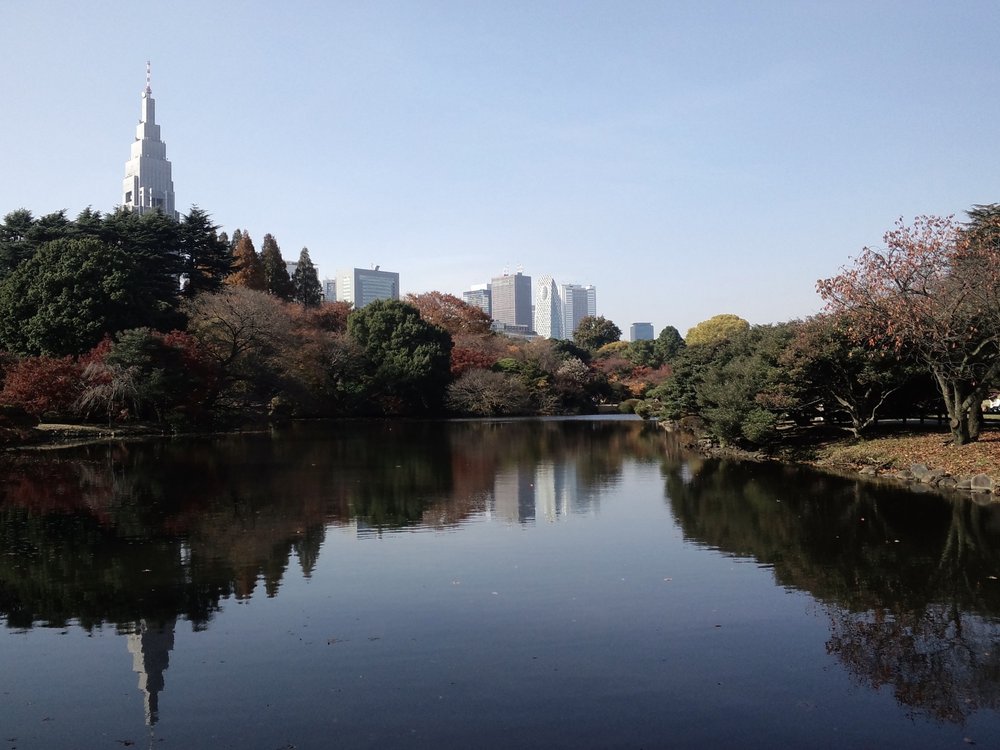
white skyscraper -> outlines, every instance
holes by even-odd
[[[160,136],[160,128],[155,121],[155,105],[150,86],[150,66],[147,61],[146,85],[142,93],[141,104],[141,117],[136,130],[136,137],[131,147],[130,159],[126,162],[123,189],[122,206],[141,214],[153,210],[159,210],[169,217],[177,219],[170,162],[166,158],[166,147]]]
[[[563,338],[563,312],[559,290],[552,276],[542,276],[535,287],[534,314],[534,330],[540,337],[559,339]]]

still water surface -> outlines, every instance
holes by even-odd
[[[1000,746],[1000,512],[968,501],[954,502],[789,467],[708,461],[684,455],[666,434],[635,420],[305,424],[270,434],[146,441],[0,455],[0,750],[39,748],[575,748],[934,747]]]

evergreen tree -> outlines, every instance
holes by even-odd
[[[162,312],[159,301],[149,295],[143,277],[147,273],[138,257],[124,249],[89,237],[59,239],[43,245],[0,284],[0,347],[21,354],[65,355],[86,352],[106,334],[159,322]]]
[[[662,329],[654,343],[654,351],[659,364],[663,364],[668,363],[674,359],[685,346],[685,341],[676,328],[668,325]]]
[[[445,330],[424,321],[415,307],[400,300],[378,300],[351,314],[348,320],[348,334],[364,351],[368,393],[386,414],[396,414],[435,410],[441,406],[450,376],[450,354],[453,344],[450,336]]]
[[[279,247],[273,235],[267,233],[264,237],[261,253],[261,259],[267,292],[280,299],[288,301],[292,299],[294,294],[294,288]]]
[[[294,299],[307,307],[318,306],[322,300],[322,287],[318,278],[318,273],[310,258],[308,248],[303,247],[298,262],[292,281],[294,288]]]
[[[266,291],[266,282],[264,276],[263,266],[248,233],[242,233],[234,251],[232,264],[233,272],[225,279],[225,283],[236,286],[240,286],[259,291]]]
[[[127,209],[121,209],[104,217],[100,234],[94,238],[126,251],[136,264],[135,292],[148,299],[150,308],[158,311],[158,315],[142,324],[161,330],[167,330],[182,324],[176,312],[180,294],[181,275],[186,271],[181,246],[181,224],[159,211],[138,214]]]
[[[34,253],[36,247],[30,238],[35,224],[35,218],[28,209],[19,209],[6,215],[3,222],[0,226],[0,279],[4,278],[16,268],[20,263],[28,258]]]
[[[184,292],[189,296],[205,291],[217,291],[222,285],[225,278],[232,270],[232,257],[225,234],[217,235],[218,227],[212,223],[208,214],[194,205],[188,214],[184,216],[180,226],[180,248],[183,256],[186,279]]]
[[[245,233],[238,228],[234,230],[234,231],[229,243],[229,249],[231,254],[235,254],[236,247],[238,246],[240,240]]]

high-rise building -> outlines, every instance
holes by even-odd
[[[399,299],[399,273],[380,270],[379,265],[372,269],[351,269],[341,270],[336,273],[335,286],[336,301],[346,301],[352,303],[355,309],[360,309],[379,299]]]
[[[564,284],[560,286],[563,309],[563,336],[568,339],[572,338],[581,320],[587,316],[595,317],[597,313],[596,304],[596,289],[593,285],[584,286],[573,284]]]
[[[482,310],[483,312],[492,317],[491,288],[490,284],[473,285],[469,290],[463,292],[463,300],[467,303]]]
[[[559,339],[563,338],[563,312],[559,289],[552,276],[542,276],[535,288],[534,319],[534,330],[540,337]]]
[[[654,340],[654,329],[652,323],[646,322],[637,322],[630,325],[630,341],[650,340]]]
[[[332,302],[337,300],[336,291],[336,280],[327,278],[322,281],[323,297],[326,302]]]
[[[159,210],[167,216],[176,219],[175,200],[171,171],[171,164],[166,157],[166,147],[160,136],[160,127],[155,121],[155,105],[150,86],[151,78],[150,65],[147,61],[146,84],[141,97],[141,114],[134,141],[131,147],[130,158],[126,163],[123,184],[122,206],[138,213]]]
[[[532,287],[531,278],[519,271],[513,275],[507,274],[492,279],[491,286],[492,317],[494,321],[502,326],[514,327],[529,331],[533,325],[532,314]]]

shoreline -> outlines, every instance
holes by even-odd
[[[666,429],[683,431],[690,436],[689,448],[707,457],[753,461],[769,461],[798,464],[842,476],[884,482],[922,492],[932,491],[946,497],[971,499],[983,503],[1000,502],[1000,431],[987,428],[976,442],[959,447],[951,445],[950,433],[937,427],[895,424],[882,426],[865,439],[860,441],[847,434],[819,433],[802,436],[797,442],[771,450],[763,449],[752,451],[715,445],[685,425],[662,426]]]

